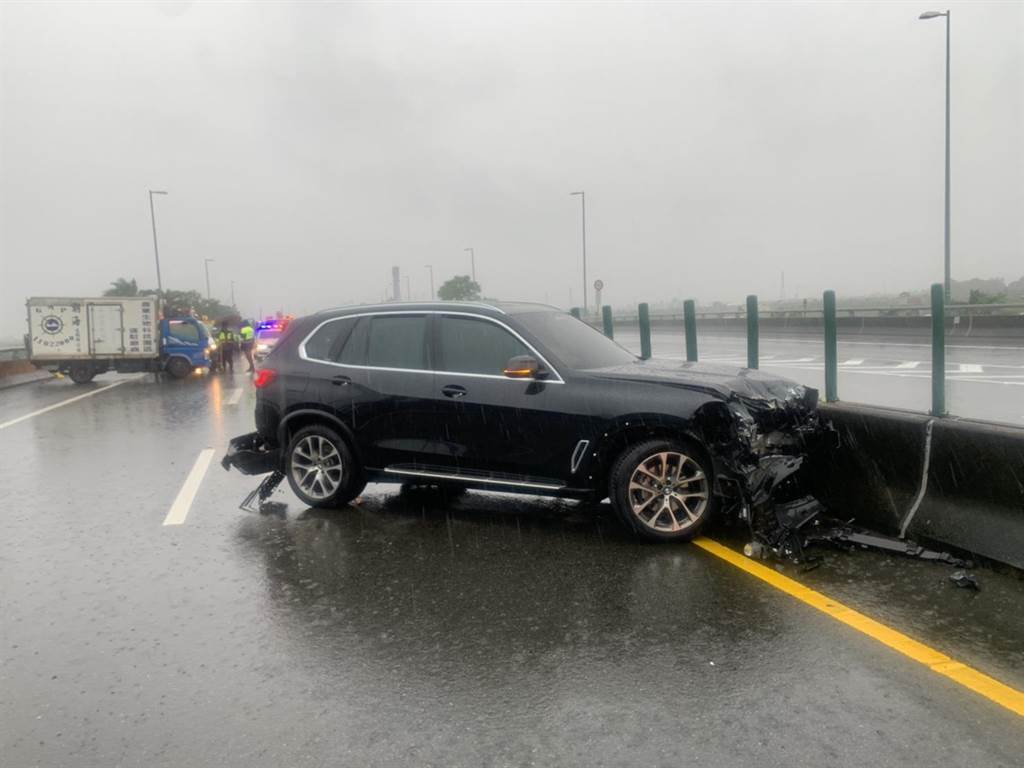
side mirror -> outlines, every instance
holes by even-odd
[[[540,379],[544,378],[548,375],[548,371],[541,366],[537,359],[531,356],[525,355],[511,358],[504,368],[503,373],[506,377],[520,379]]]

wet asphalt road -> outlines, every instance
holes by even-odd
[[[245,375],[162,383],[145,376],[0,430],[0,495],[6,519],[0,543],[0,760],[5,766],[560,765],[932,765],[1019,766],[1024,747],[1022,719],[692,546],[646,546],[626,536],[607,512],[551,500],[473,493],[452,499],[433,491],[371,485],[358,506],[331,513],[306,510],[284,489],[273,498],[282,506],[263,516],[236,509],[254,481],[212,465],[182,526],[161,525],[201,448],[214,447],[218,460],[227,438],[251,429],[252,392]],[[1024,580],[980,570],[980,594],[952,587],[948,568],[864,553],[832,553],[818,571],[785,573],[1019,689],[1024,688]],[[118,379],[107,375],[85,388],[58,381],[0,392],[0,424]],[[739,544],[726,529],[713,536]]]
[[[863,338],[841,339],[838,343],[838,385],[840,398],[845,401],[928,412],[931,404],[931,348],[929,343],[913,338],[893,340]],[[955,416],[1024,426],[1024,338],[996,345],[962,339],[950,340],[946,351],[947,409]],[[759,338],[760,369],[824,390],[824,357],[821,337],[769,336]],[[707,334],[698,336],[699,358],[704,361],[737,366],[746,366],[746,339],[742,334]],[[685,359],[685,345],[682,329],[655,328],[652,333],[653,356]],[[626,327],[616,333],[616,340],[634,352],[640,352],[639,334],[635,328]]]

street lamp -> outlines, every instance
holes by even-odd
[[[475,253],[473,247],[463,249],[471,254],[471,274],[473,282],[476,282],[475,271]]]
[[[944,229],[944,292],[946,302],[951,301],[951,261],[950,224],[951,217],[950,210],[950,27],[951,21],[950,10],[944,12],[932,11],[923,13],[919,16],[919,20],[925,20],[944,17],[946,22],[945,117],[945,206]]]
[[[209,273],[209,269],[208,267],[209,263],[216,261],[212,258],[205,258],[204,261],[206,282],[207,296],[208,300],[211,299],[211,294]]]
[[[432,302],[435,298],[434,287],[434,279],[433,266],[429,264],[428,265],[424,265],[426,269],[428,269],[430,273],[430,289],[431,287],[430,299]]]
[[[586,228],[585,205],[585,191],[570,192],[571,196],[579,195],[581,199],[582,225],[582,255],[583,277],[583,310],[585,316],[588,312],[587,299],[586,253]]]
[[[158,295],[162,295],[162,283],[160,269],[156,227],[155,220],[155,213],[153,199],[153,195],[167,195],[167,191],[157,190],[148,190],[151,213],[151,220],[153,236],[156,268],[158,287]]]
[[[231,302],[232,308],[236,309],[235,294],[234,289],[235,285],[235,281],[233,279],[230,283]]]

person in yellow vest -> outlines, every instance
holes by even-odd
[[[226,321],[223,321],[217,334],[217,341],[219,357],[220,369],[223,372],[229,369],[232,374],[234,370],[233,367],[236,344],[236,334],[228,325]]]
[[[246,320],[242,325],[239,332],[242,351],[248,363],[248,372],[254,372],[254,365],[253,354],[255,333],[250,321]]]

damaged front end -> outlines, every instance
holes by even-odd
[[[808,484],[802,476],[808,456],[814,452],[831,450],[838,443],[833,429],[820,418],[817,408],[818,392],[796,384],[783,388],[763,387],[763,392],[744,394],[735,393],[723,404],[727,414],[719,413],[717,434],[706,435],[724,466],[720,486],[738,518],[748,526],[752,545],[749,549],[753,552],[767,550],[780,557],[803,559],[802,541],[797,532],[824,511],[823,505],[807,490]]]
[[[722,485],[732,500],[736,515],[748,528],[750,540],[743,550],[749,557],[762,558],[768,554],[813,568],[819,561],[806,555],[805,548],[821,544],[849,548],[868,548],[961,567],[972,567],[972,561],[921,546],[912,541],[883,535],[826,517],[824,505],[809,492],[808,457],[833,452],[838,446],[838,437],[831,425],[822,420],[817,410],[817,390],[793,385],[782,394],[756,396],[735,394],[727,403],[731,429],[730,439],[715,446],[725,463],[727,475]]]

